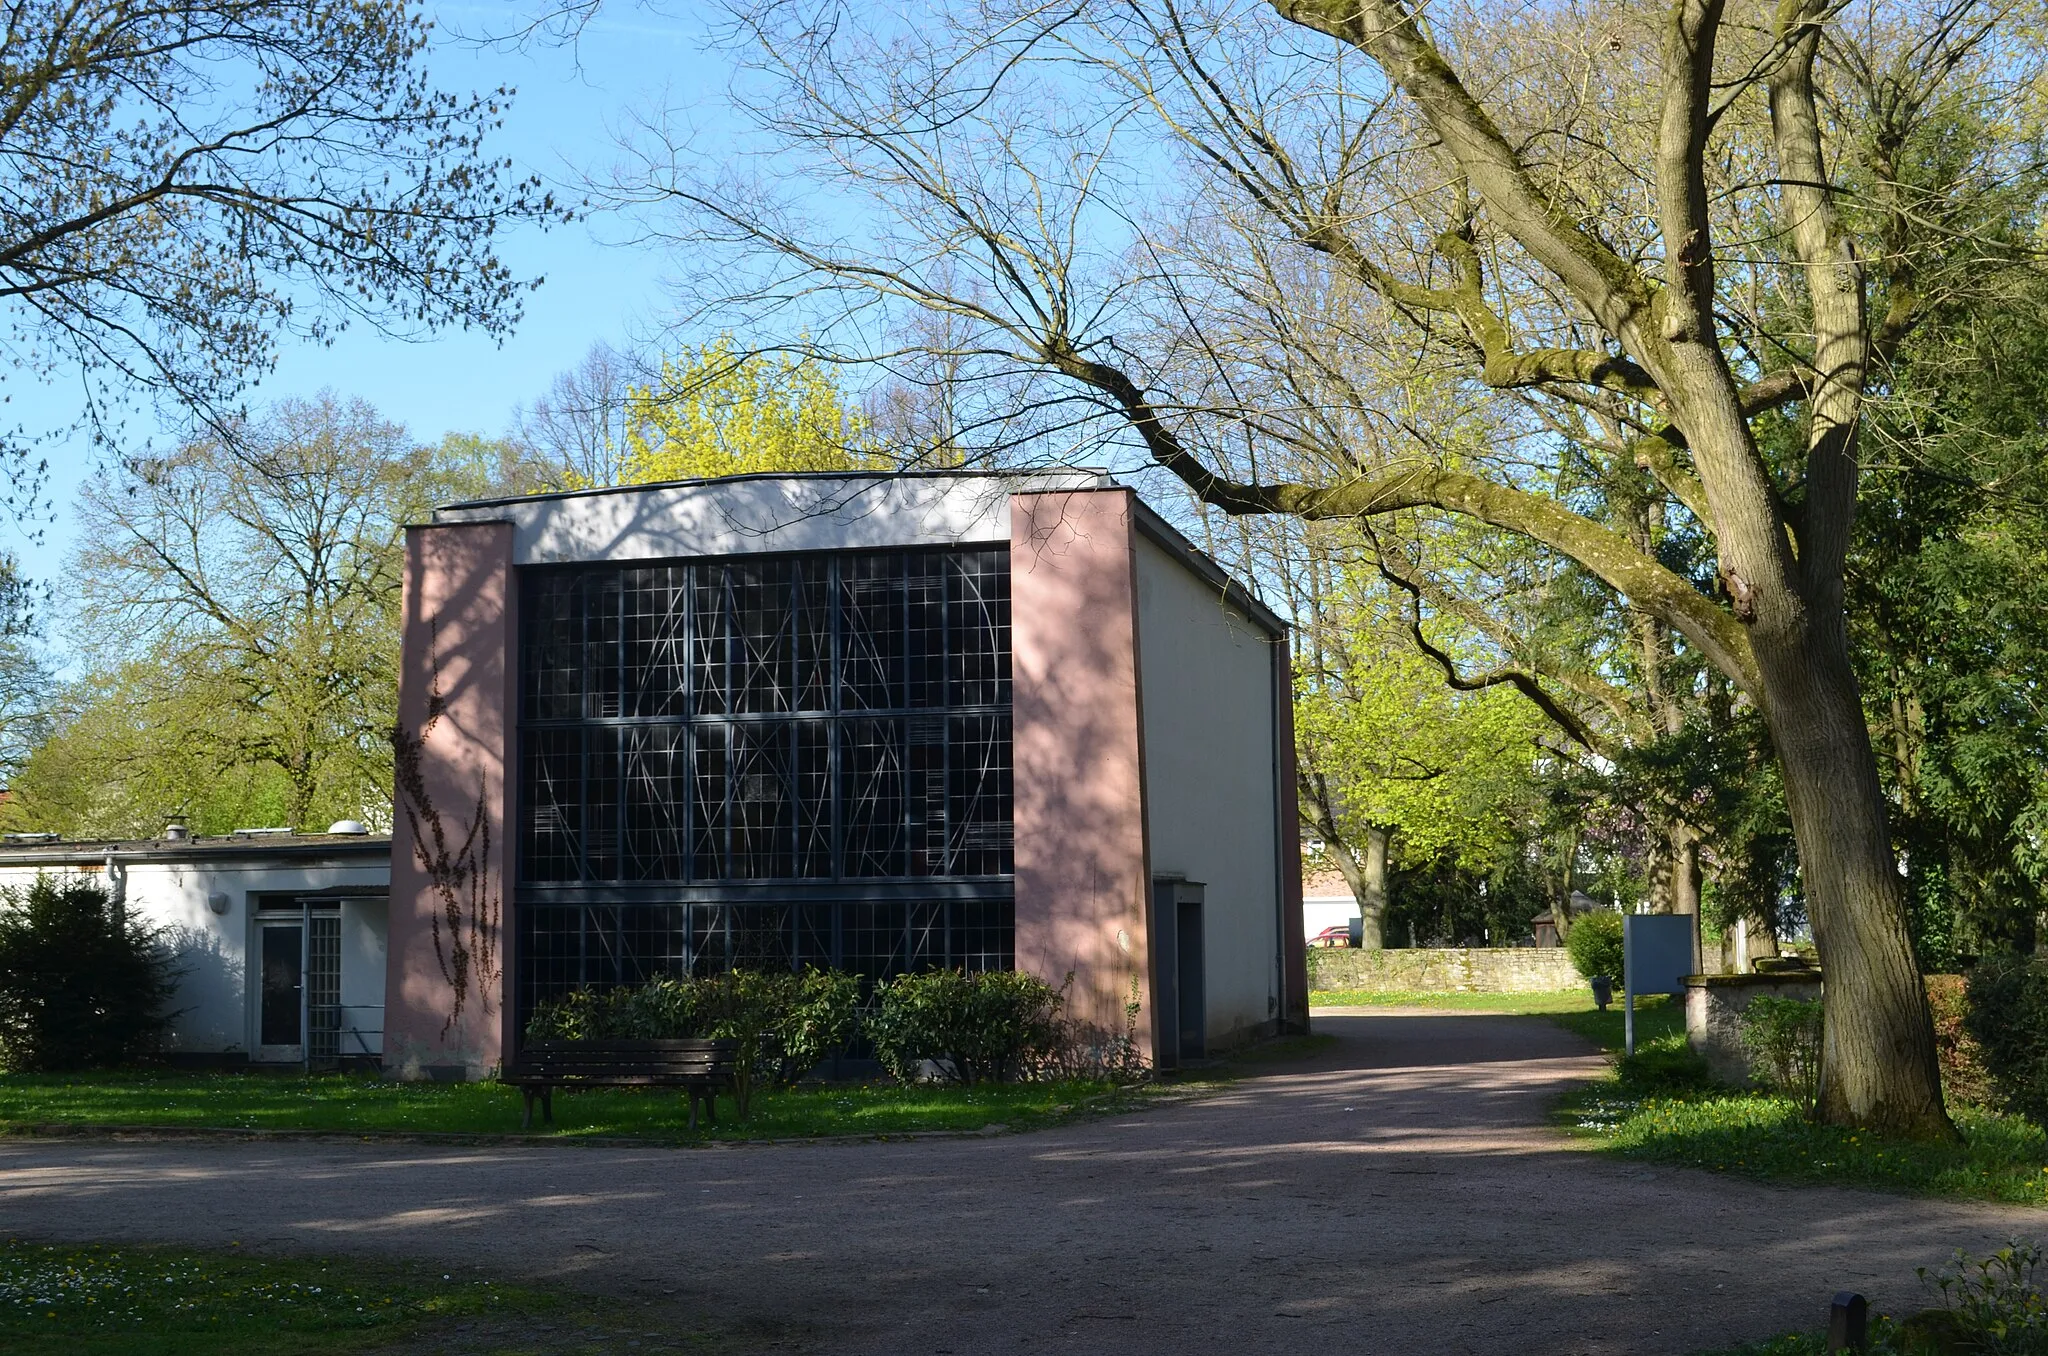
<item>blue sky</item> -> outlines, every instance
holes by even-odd
[[[599,219],[507,235],[499,252],[518,273],[546,275],[545,285],[527,298],[525,321],[503,345],[477,334],[447,333],[425,342],[397,342],[358,326],[329,347],[287,347],[277,370],[252,397],[258,401],[330,387],[340,394],[362,396],[425,442],[451,430],[496,434],[505,429],[515,406],[529,401],[598,341],[625,343],[662,320],[664,260],[658,252],[614,243],[626,234],[620,224]],[[533,45],[518,51],[447,44],[433,54],[429,68],[444,87],[468,91],[509,83],[519,90],[495,149],[527,171],[567,183],[579,169],[608,165],[616,156],[616,135],[635,111],[663,104],[690,109],[700,130],[715,121],[727,73],[723,56],[706,50],[705,29],[677,4],[668,15],[618,2],[588,26],[575,47]],[[51,451],[55,521],[39,523],[44,540],[33,542],[21,526],[9,524],[0,545],[18,552],[31,577],[57,580],[73,541],[71,501],[91,462],[82,444]],[[447,26],[473,31],[501,19],[513,7],[502,0],[434,5]]]

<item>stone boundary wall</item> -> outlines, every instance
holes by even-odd
[[[1580,988],[1585,985],[1562,948],[1419,948],[1376,951],[1341,948],[1310,948],[1309,961],[1311,989],[1377,992],[1460,992],[1483,993],[1552,992]]]

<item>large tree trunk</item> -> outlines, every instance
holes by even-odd
[[[1361,920],[1360,950],[1384,950],[1385,915],[1388,901],[1387,878],[1388,854],[1392,830],[1378,826],[1368,826],[1363,862],[1348,845],[1333,837],[1326,839],[1330,846],[1330,855],[1360,908]]]
[[[1758,633],[1754,646],[1767,696],[1766,715],[1778,750],[1815,938],[1823,960],[1827,992],[1822,1119],[1919,1137],[1954,1138],[1943,1106],[1929,1008],[1910,942],[1904,889],[1892,854],[1878,774],[1837,608],[1831,617],[1816,615],[1793,644]]]
[[[1704,967],[1700,922],[1702,872],[1699,834],[1688,825],[1675,821],[1668,825],[1665,836],[1667,856],[1666,907],[1671,914],[1690,917],[1691,922],[1692,973],[1703,973]]]
[[[1384,950],[1385,917],[1388,905],[1388,860],[1392,830],[1372,824],[1368,827],[1362,870],[1354,891],[1360,905],[1362,924],[1361,949]]]

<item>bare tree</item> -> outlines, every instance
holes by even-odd
[[[139,395],[226,427],[240,393],[273,364],[280,334],[324,341],[355,320],[408,336],[455,324],[503,334],[517,319],[526,282],[493,254],[500,225],[556,215],[548,195],[483,151],[512,91],[457,96],[436,86],[423,67],[432,29],[415,0],[17,0],[0,11],[0,295],[9,309],[4,342],[11,369],[34,380],[76,382],[88,430],[109,437],[125,404]],[[21,484],[35,480],[27,431],[17,426],[1,444]]]
[[[640,364],[604,343],[597,343],[574,368],[559,374],[547,392],[514,415],[519,438],[532,452],[535,465],[548,467],[553,489],[575,485],[617,485],[627,456],[626,419],[630,391],[650,380]]]
[[[803,326],[816,350],[850,362],[894,359],[902,311],[922,309],[964,322],[952,353],[989,371],[1035,379],[1034,428],[1057,410],[1134,450],[1225,514],[1364,519],[1410,511],[1459,517],[1568,556],[1725,676],[1765,715],[1782,765],[1817,939],[1829,977],[1827,1118],[1911,1134],[1948,1137],[1928,1016],[1845,636],[1842,569],[1858,488],[1858,418],[1894,350],[1974,276],[2031,264],[1980,207],[2018,179],[2040,185],[2026,136],[1996,129],[2043,63],[1999,0],[1793,0],[1731,9],[1723,2],[1416,13],[1394,0],[1002,4],[881,28],[830,2],[761,4],[740,16],[749,54],[734,97],[761,134],[762,162],[701,162],[680,138],[650,145],[622,200],[672,211],[670,231],[700,267],[688,295],[705,321]],[[1707,592],[1578,503],[1560,471],[1561,419],[1590,413],[1624,436],[1592,446],[1711,537],[1716,584]],[[1414,421],[1358,376],[1391,370],[1443,417]],[[1958,128],[1976,151],[1944,160],[1933,148]]]

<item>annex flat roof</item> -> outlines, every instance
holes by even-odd
[[[58,866],[103,864],[110,856],[123,863],[203,861],[293,860],[354,857],[389,860],[392,842],[388,835],[350,834],[291,834],[261,832],[178,839],[71,840],[42,838],[38,835],[0,835],[0,866]]]

